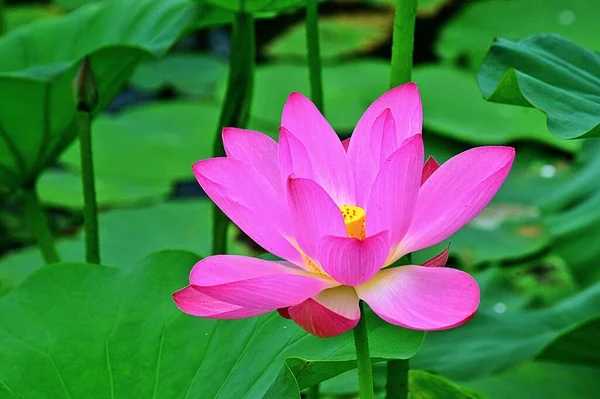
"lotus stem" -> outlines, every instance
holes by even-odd
[[[392,50],[392,56],[390,74],[390,87],[395,87],[407,83],[411,81],[413,59],[414,39],[417,5],[417,0],[396,0],[396,6],[394,20]],[[405,399],[408,395],[408,380],[409,364],[408,360],[394,360],[388,361],[387,368],[386,399]],[[409,256],[409,263],[413,259]]]
[[[4,34],[6,30],[6,26],[5,15],[6,14],[5,9],[5,0],[0,0],[0,35]]]
[[[386,376],[386,399],[391,399],[408,398],[408,391],[409,359],[401,359],[399,360],[388,361]]]
[[[77,109],[76,124],[79,137],[80,147],[81,173],[84,201],[84,222],[86,262],[100,264],[100,258],[97,206],[91,137],[91,125],[92,113],[98,104],[98,91],[96,82],[89,58],[85,57],[73,82],[73,91]]]
[[[365,316],[363,302],[359,303],[361,316],[357,326],[353,329],[357,360],[357,364],[359,383],[359,391],[361,399],[374,399],[374,391],[373,376],[371,362],[368,339],[368,333]]]
[[[324,105],[322,79],[322,68],[320,50],[318,12],[318,0],[307,0],[306,7],[306,28],[307,54],[309,70],[309,77],[311,88],[311,100],[324,116]],[[319,399],[319,384],[315,384],[308,389],[307,395],[307,399]]]
[[[414,38],[417,0],[396,0],[396,6],[394,20],[392,50],[390,87],[395,87],[411,81],[411,74],[413,59]]]
[[[311,99],[318,109],[324,114],[324,106],[322,80],[322,70],[320,53],[319,36],[318,9],[318,0],[307,0],[306,13],[306,34],[308,54],[309,75],[311,88]]]
[[[99,234],[98,228],[97,205],[93,164],[93,160],[91,138],[91,113],[87,111],[78,111],[77,118],[77,127],[79,135],[81,167],[81,173],[83,189],[84,203],[84,222],[86,262],[100,264]]]
[[[254,22],[252,14],[244,11],[244,0],[240,0],[240,11],[236,12],[233,24],[231,54],[226,93],[221,110],[213,151],[214,157],[225,156],[225,151],[223,145],[221,133],[223,127],[232,127],[245,128],[248,122],[252,95],[255,59],[255,37]],[[223,254],[227,252],[227,230],[230,222],[226,215],[215,205],[213,205],[213,221],[212,254]]]

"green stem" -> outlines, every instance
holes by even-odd
[[[360,399],[374,399],[374,391],[373,378],[368,339],[368,334],[364,309],[362,300],[359,305],[360,309],[361,317],[357,326],[353,329],[354,333],[354,337],[357,359],[357,364],[359,384]]]
[[[5,19],[6,11],[5,0],[0,0],[0,35],[4,34],[6,30],[6,23]]]
[[[221,132],[223,127],[232,127],[245,128],[248,122],[252,95],[255,59],[255,34],[253,18],[251,14],[243,11],[238,11],[235,16],[232,34],[231,55],[226,93],[220,115],[213,151],[215,157],[225,156],[225,152],[223,146]],[[213,229],[212,254],[221,254],[227,252],[227,228],[230,220],[214,204],[213,209]],[[244,10],[244,0],[240,0],[240,9]]]
[[[308,54],[309,74],[311,89],[311,98],[313,102],[320,111],[324,113],[324,108],[322,81],[322,70],[320,54],[318,15],[318,0],[307,0],[306,29],[306,34]]]
[[[411,81],[411,74],[413,59],[414,35],[416,16],[416,8],[417,0],[396,0],[396,7],[394,19],[391,67],[391,73],[390,86],[395,87]]]
[[[319,399],[319,384],[315,384],[308,388],[306,395],[306,399]]]
[[[399,359],[397,360],[391,360],[387,362],[386,383],[386,399],[406,399],[408,394],[408,382],[409,360]],[[408,265],[412,265],[412,254],[408,254],[406,255]]]
[[[77,127],[79,135],[81,167],[81,173],[83,189],[84,203],[84,225],[85,237],[86,259],[88,263],[100,264],[99,236],[98,231],[97,206],[93,162],[91,136],[91,113],[79,110],[77,116]]]
[[[396,6],[394,20],[392,51],[392,56],[390,74],[390,87],[395,87],[411,81],[411,76],[413,60],[414,38],[417,4],[417,0],[396,0]],[[409,364],[408,360],[394,360],[388,361],[387,368],[386,399],[406,399],[408,395],[408,378]],[[413,259],[409,254],[408,258],[409,264]]]
[[[388,361],[387,368],[386,398],[387,399],[404,399],[408,397],[408,383],[409,361],[408,359],[402,359],[398,360]]]
[[[29,227],[36,239],[39,249],[46,264],[56,263],[60,261],[60,259],[54,244],[52,233],[49,227],[47,217],[40,203],[38,195],[34,184],[31,187],[24,189],[25,211]]]

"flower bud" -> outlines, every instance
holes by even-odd
[[[86,55],[82,62],[78,72],[73,81],[73,93],[77,109],[79,111],[91,112],[98,105],[98,94],[96,82],[89,59]]]

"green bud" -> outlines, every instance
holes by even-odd
[[[91,112],[98,105],[98,94],[96,82],[89,59],[89,57],[85,56],[78,72],[73,81],[73,93],[77,108],[80,111]]]

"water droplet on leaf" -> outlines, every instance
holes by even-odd
[[[557,170],[555,166],[554,165],[546,164],[540,169],[540,176],[544,178],[553,178],[556,174]]]
[[[564,10],[560,12],[558,16],[558,20],[561,25],[567,26],[573,24],[576,19],[576,16],[574,12],[570,10]]]
[[[506,309],[506,305],[504,303],[500,302],[497,302],[493,307],[494,312],[501,314],[505,313]]]

